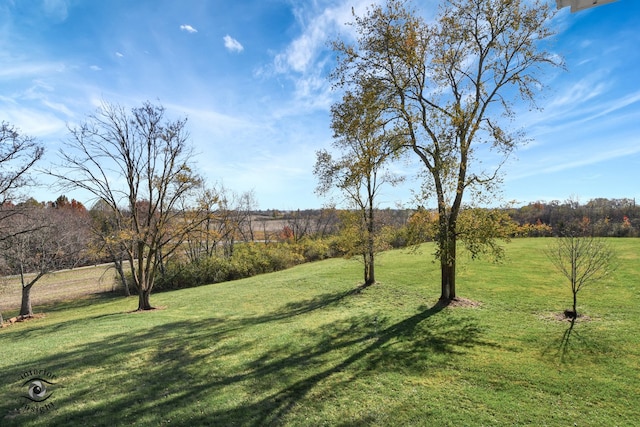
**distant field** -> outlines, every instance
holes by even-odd
[[[84,267],[52,273],[41,278],[34,286],[31,292],[33,309],[38,312],[38,305],[64,300],[72,299],[114,290],[116,273],[113,264],[102,264],[104,265]],[[0,277],[0,312],[19,310],[21,302],[21,285],[19,275],[9,277]],[[27,280],[34,275],[27,275]]]
[[[640,239],[611,240],[620,255],[616,272],[609,280],[580,292],[578,309],[587,316],[573,326],[555,316],[571,304],[571,293],[543,254],[546,239],[518,239],[507,245],[507,259],[501,265],[459,257],[458,294],[479,304],[472,307],[437,307],[439,273],[430,256],[433,247],[425,244],[422,255],[393,250],[379,256],[377,285],[357,293],[362,267],[356,262],[337,259],[302,265],[285,271],[232,282],[152,295],[151,302],[162,309],[136,314],[137,298],[103,296],[42,306],[46,316],[0,329],[0,426],[79,425],[104,426],[120,425],[329,426],[524,426],[636,426],[640,417]],[[30,403],[24,396],[33,372],[51,379],[48,403]]]

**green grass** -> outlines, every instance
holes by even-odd
[[[429,245],[421,256],[393,250],[380,256],[377,272],[379,283],[361,293],[353,292],[359,284],[361,267],[356,261],[328,260],[245,280],[152,295],[152,303],[164,309],[134,314],[138,302],[133,298],[98,297],[44,307],[46,317],[10,326],[0,331],[0,425],[164,425],[345,425],[498,426],[502,425],[597,426],[633,426],[640,420],[640,239],[611,240],[619,254],[618,268],[611,279],[579,293],[579,310],[590,318],[571,324],[553,319],[555,314],[570,306],[571,293],[544,255],[545,239],[521,239],[507,245],[507,258],[502,265],[461,259],[458,274],[458,295],[480,302],[481,307],[435,307],[439,291],[438,266],[431,262]],[[41,414],[14,411],[25,403],[22,373],[30,369],[45,369],[56,376],[51,402],[55,407]]]

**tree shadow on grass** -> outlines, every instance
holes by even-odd
[[[82,328],[81,323],[109,318],[114,319],[128,313],[121,311],[113,311],[115,312],[92,315],[79,315],[78,317],[67,320],[47,324],[43,326],[36,324],[30,324],[30,328],[25,328],[20,331],[20,338],[24,340],[33,339],[42,336],[50,335],[56,332],[71,330],[78,327]],[[72,301],[53,302],[40,306],[40,310],[34,310],[35,320],[45,318],[50,314],[89,307],[94,307],[99,304],[107,304],[113,301],[121,301],[123,297],[109,293],[103,294],[96,294]]]
[[[36,306],[34,311],[49,312],[64,311],[70,309],[74,309],[92,306],[96,304],[110,302],[116,300],[122,300],[124,297],[119,293],[109,291],[90,294],[83,297],[75,297],[71,299],[63,299],[44,303]]]
[[[560,363],[570,363],[576,360],[582,360],[585,358],[591,358],[595,360],[608,354],[613,351],[612,347],[607,339],[598,335],[595,331],[590,331],[580,330],[576,327],[579,322],[575,317],[568,320],[569,325],[564,331],[561,337],[545,348],[543,352],[560,361]]]
[[[286,304],[273,312],[261,317],[255,318],[265,321],[270,321],[281,320],[311,313],[317,310],[323,309],[336,304],[348,297],[360,294],[365,287],[359,286],[356,288],[341,292],[327,293],[319,295],[313,298],[300,301],[291,302]]]
[[[569,327],[565,330],[560,340],[557,352],[561,362],[563,363],[566,361],[566,357],[569,355],[570,347],[571,336],[574,331],[575,324],[576,320],[575,318],[571,318]]]
[[[316,395],[322,393],[322,388],[335,392],[336,384],[345,387],[360,377],[390,371],[428,374],[445,359],[453,355],[461,355],[468,349],[478,345],[497,346],[482,339],[480,330],[472,319],[447,317],[432,324],[422,325],[428,320],[447,307],[437,304],[397,323],[388,324],[384,319],[362,317],[336,323],[326,332],[319,336],[314,348],[304,348],[296,352],[284,352],[285,357],[279,357],[283,352],[278,349],[256,361],[252,366],[251,374],[261,378],[280,375],[290,367],[304,364],[312,369],[311,362],[316,361],[319,369],[276,390],[265,390],[267,395],[249,405],[214,413],[215,419],[230,423],[246,418],[242,425],[276,425],[281,423],[293,408],[302,401],[313,401],[306,397],[314,390]],[[331,362],[327,362],[326,356],[334,353],[342,354]]]
[[[99,292],[80,297],[66,298],[68,299],[62,298],[52,301],[40,303],[36,301],[32,301],[34,314],[38,314],[62,311],[74,308],[79,308],[92,306],[98,303],[106,302],[117,299],[123,299],[122,295],[112,292]],[[20,302],[18,299],[18,302],[7,307],[0,307],[3,308],[2,313],[7,317],[6,313],[13,314],[17,314],[20,310]]]
[[[24,362],[4,367],[0,377],[0,384],[17,384],[15,380],[26,368],[46,369],[56,375],[61,388],[51,401],[60,409],[39,415],[47,425],[112,425],[116,419],[119,424],[135,422],[154,425],[170,420],[195,425],[234,425],[253,426],[282,424],[298,405],[314,405],[321,409],[324,402],[313,399],[314,395],[346,388],[361,377],[389,371],[421,372],[427,374],[445,359],[479,345],[496,346],[482,339],[482,332],[472,318],[441,313],[446,308],[437,304],[399,321],[362,314],[340,318],[319,328],[295,332],[300,336],[284,337],[284,333],[292,333],[281,320],[310,313],[349,297],[350,291],[323,295],[298,303],[291,303],[265,315],[231,319],[213,318],[162,323],[142,331],[113,333],[101,338],[67,346],[61,345],[58,350],[45,356],[28,356]],[[36,420],[38,414],[18,414],[12,411],[19,402],[16,387],[5,392],[0,407],[0,423],[9,425]],[[55,334],[55,325],[48,325],[43,332]]]

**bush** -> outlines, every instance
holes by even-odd
[[[248,243],[244,244],[237,244],[231,257],[216,255],[190,263],[172,262],[166,266],[164,275],[156,277],[155,291],[182,289],[208,284],[240,279],[257,275],[286,269],[302,263],[311,259],[305,257],[305,253],[314,260],[326,258],[327,252],[322,245],[314,244],[294,245],[287,243],[273,244]]]
[[[326,239],[305,239],[297,244],[298,248],[298,253],[304,258],[305,262],[317,261],[337,256],[337,254],[333,249],[330,241]]]
[[[155,291],[172,290],[193,287],[210,283],[216,283],[229,280],[231,265],[230,261],[222,257],[212,257],[199,260],[197,262],[189,263],[171,262],[166,266],[164,275],[159,275],[156,279],[154,289]]]

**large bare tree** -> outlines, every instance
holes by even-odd
[[[338,87],[359,87],[362,81],[376,81],[387,113],[404,132],[407,139],[405,147],[420,163],[425,176],[424,197],[435,196],[438,214],[437,253],[441,269],[441,302],[447,303],[456,298],[456,244],[461,235],[458,228],[458,217],[462,209],[465,194],[485,195],[495,189],[500,180],[499,167],[516,146],[524,141],[521,132],[510,132],[505,124],[514,117],[513,102],[518,98],[533,102],[538,88],[543,86],[539,76],[544,66],[561,66],[561,59],[544,49],[545,40],[553,34],[548,24],[554,13],[547,2],[522,0],[445,0],[433,22],[427,22],[404,0],[388,0],[384,6],[372,6],[365,16],[356,16],[353,24],[358,38],[354,44],[341,40],[334,42],[334,49],[339,54],[338,63],[333,75]],[[489,162],[495,167],[482,168],[479,153],[497,153],[497,160]]]
[[[89,237],[89,219],[85,209],[79,210],[71,206],[57,206],[53,204],[48,206],[33,201],[18,205],[14,208],[19,213],[7,219],[15,233],[2,241],[0,245],[4,262],[4,274],[19,275],[22,293],[20,315],[25,316],[33,315],[31,296],[32,288],[41,278],[50,273],[65,268],[73,268],[82,262],[86,256]]]
[[[0,122],[0,240],[14,236],[13,227],[7,225],[7,219],[20,213],[14,203],[22,196],[21,191],[32,183],[29,173],[33,166],[42,156],[44,152],[44,148],[35,138],[21,133],[19,129],[6,122]]]
[[[200,179],[192,169],[193,154],[186,129],[186,119],[170,120],[165,117],[165,108],[146,102],[141,106],[127,111],[124,107],[104,102],[96,112],[90,115],[83,125],[70,129],[71,136],[60,155],[62,162],[59,167],[48,172],[70,187],[87,191],[111,209],[115,215],[114,239],[118,240],[128,259],[134,284],[139,294],[138,310],[151,310],[150,297],[156,275],[166,258],[170,256],[179,248],[188,232],[195,224],[183,221],[178,208],[183,199],[190,197],[200,183]]]
[[[126,277],[125,268],[125,264],[127,260],[127,249],[130,245],[130,242],[122,238],[121,226],[123,225],[121,219],[108,204],[101,200],[98,200],[91,209],[89,213],[91,218],[91,227],[93,238],[91,244],[91,248],[95,252],[96,258],[101,258],[104,253],[113,264],[121,283],[124,294],[127,297],[131,295],[129,283]]]
[[[44,149],[36,139],[22,133],[12,125],[4,121],[0,122],[0,241],[16,236],[16,231],[6,221],[15,215],[19,214],[12,202],[20,196],[20,190],[30,185],[29,171],[38,160],[42,157]],[[0,324],[2,324],[2,316],[0,312]]]
[[[21,133],[17,128],[6,122],[0,122],[0,204],[4,205],[7,201],[11,201],[18,196],[17,192],[30,183],[28,173],[31,168],[43,155],[44,149],[40,143],[34,138]]]

